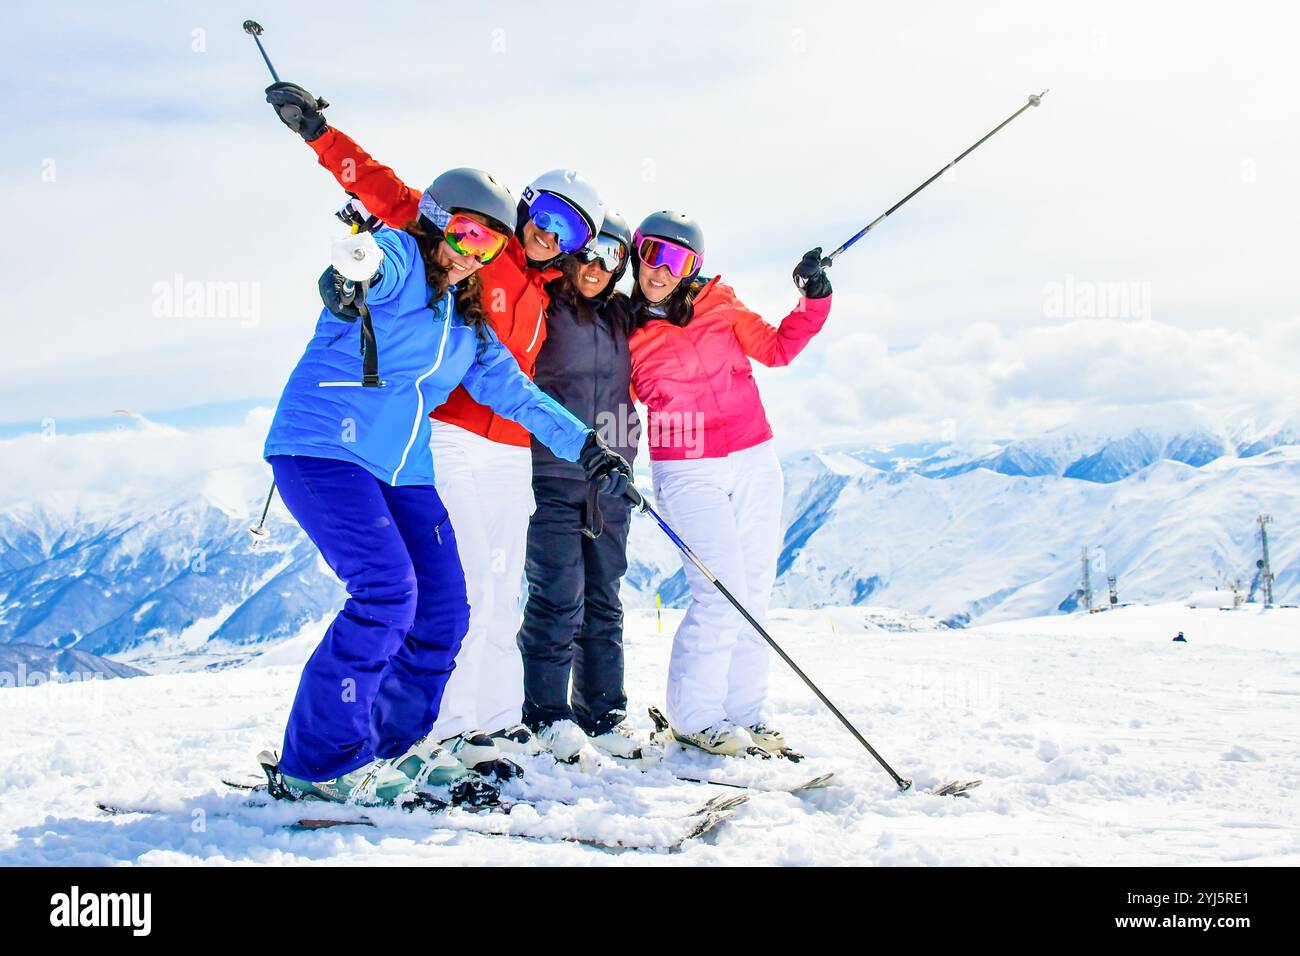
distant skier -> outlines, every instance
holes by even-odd
[[[391,801],[411,787],[443,788],[469,773],[458,759],[429,735],[470,616],[454,528],[437,490],[428,413],[459,386],[500,415],[523,424],[561,459],[583,462],[586,477],[630,479],[631,468],[587,427],[531,383],[488,325],[475,273],[506,250],[516,205],[507,189],[482,170],[459,168],[441,174],[421,196],[417,218],[403,230],[384,228],[349,245],[374,273],[323,277],[322,284],[346,288],[345,278],[370,287],[355,304],[361,323],[326,308],[281,397],[264,448],[283,501],[348,590],[349,597],[304,668],[292,709],[278,766],[286,787],[300,795],[334,800]]]
[[[1174,642],[1182,642],[1186,643],[1186,639],[1183,632],[1179,631],[1176,636],[1171,640]]]

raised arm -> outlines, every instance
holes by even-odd
[[[746,355],[770,367],[787,366],[806,346],[815,334],[821,330],[829,314],[831,302],[831,286],[821,262],[821,249],[814,249],[805,255],[792,274],[797,288],[802,293],[797,307],[783,319],[779,326],[774,327],[733,298],[734,310],[734,330]]]
[[[795,309],[785,317],[777,327],[773,327],[758,315],[737,302],[733,327],[746,355],[769,367],[779,367],[787,365],[802,351],[815,334],[821,330],[829,314],[831,298],[827,297],[822,299],[801,298]]]
[[[267,88],[266,96],[283,123],[301,136],[316,153],[320,164],[330,172],[344,189],[360,198],[368,210],[389,225],[399,228],[417,218],[421,191],[409,188],[391,168],[379,163],[347,135],[327,125],[322,111],[328,104],[296,84],[276,83]]]

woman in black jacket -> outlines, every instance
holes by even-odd
[[[588,745],[614,757],[636,760],[651,756],[651,744],[639,740],[623,724],[626,714],[622,639],[623,615],[618,586],[627,568],[626,549],[631,509],[627,498],[596,493],[581,468],[557,458],[537,440],[532,443],[535,508],[529,526],[526,563],[528,598],[518,639],[524,663],[524,721],[559,761],[577,761]],[[641,429],[630,393],[631,362],[627,344],[630,321],[627,297],[614,290],[628,263],[633,234],[622,216],[609,210],[599,236],[564,263],[565,275],[548,285],[547,338],[537,357],[535,383],[596,431],[629,462],[634,460]]]

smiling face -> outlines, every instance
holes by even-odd
[[[588,263],[579,265],[574,272],[574,280],[580,293],[585,297],[592,298],[602,293],[608,285],[612,277],[612,273],[604,268],[598,259]]]
[[[534,262],[547,262],[559,255],[560,251],[556,234],[552,232],[544,232],[529,219],[523,226],[524,250],[527,258]]]
[[[662,301],[672,294],[681,281],[678,277],[674,276],[667,265],[663,265],[656,268],[650,268],[643,263],[638,270],[638,285],[642,294],[648,302],[654,304]]]
[[[435,257],[436,261],[447,270],[449,282],[454,285],[478,271],[482,266],[482,262],[476,257],[457,253],[446,241],[439,243]],[[462,214],[484,225],[489,225],[485,216],[465,210]]]

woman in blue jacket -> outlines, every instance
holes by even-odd
[[[441,174],[421,197],[419,219],[404,230],[382,229],[349,247],[360,262],[339,267],[362,286],[363,298],[351,307],[359,322],[326,308],[282,395],[264,448],[283,501],[348,589],[349,597],[304,669],[290,715],[278,767],[285,785],[298,795],[335,800],[389,801],[413,786],[437,786],[465,772],[457,760],[425,737],[437,715],[442,693],[469,620],[466,590],[454,533],[438,494],[429,443],[429,413],[462,383],[475,399],[527,428],[562,459],[583,462],[585,474],[617,491],[630,479],[630,467],[575,417],[531,383],[486,323],[474,272],[506,248],[516,204],[507,189],[483,171],[461,168]],[[338,271],[333,278],[350,292]]]

